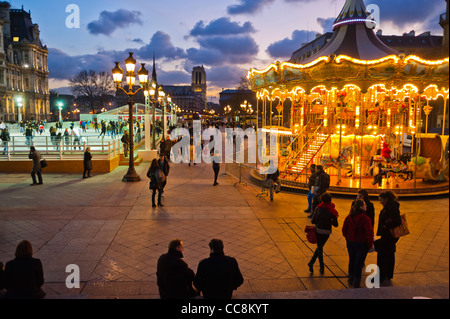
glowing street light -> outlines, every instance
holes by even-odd
[[[141,63],[141,67],[138,73],[139,82],[141,86],[140,88],[133,92],[133,85],[135,84],[136,76],[135,69],[136,61],[133,57],[133,53],[129,51],[129,57],[125,60],[126,70],[126,83],[128,86],[128,90],[126,90],[121,86],[123,77],[123,70],[119,67],[119,62],[115,62],[116,66],[112,69],[113,79],[117,89],[123,91],[129,98],[129,140],[129,166],[128,171],[121,181],[127,182],[136,182],[141,180],[134,167],[134,150],[133,107],[134,105],[133,96],[141,90],[145,89],[148,85],[148,72],[145,68],[145,63]]]

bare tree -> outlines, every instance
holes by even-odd
[[[249,81],[246,76],[242,76],[236,87],[237,90],[251,90],[251,86]]]
[[[87,98],[91,109],[95,114],[95,101],[98,100],[100,101],[100,107],[103,107],[107,96],[114,94],[114,85],[112,77],[109,73],[103,72],[98,72],[91,70],[83,70],[78,73],[69,79],[70,83],[71,90],[74,95],[78,97],[82,96]]]

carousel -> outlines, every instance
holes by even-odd
[[[279,133],[279,170],[283,186],[306,187],[309,167],[312,163],[323,165],[331,179],[330,192],[353,194],[360,188],[364,188],[374,195],[391,188],[399,195],[426,195],[448,193],[449,168],[448,159],[448,135],[444,135],[445,129],[445,119],[443,121],[442,134],[429,134],[428,129],[428,116],[433,108],[429,102],[439,100],[443,105],[443,120],[446,115],[449,93],[449,57],[438,60],[427,60],[415,55],[405,56],[383,44],[374,33],[374,24],[362,0],[348,0],[333,25],[334,35],[324,47],[298,64],[289,62],[277,62],[262,70],[250,69],[248,78],[257,96],[257,108],[262,117],[259,134]],[[405,147],[407,137],[411,137],[410,147]]]

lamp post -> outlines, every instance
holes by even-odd
[[[64,106],[63,102],[59,101],[58,100],[57,105],[59,112],[59,122],[62,123],[62,114],[61,114],[63,106]]]
[[[119,62],[115,62],[115,66],[112,71],[114,83],[116,84],[116,88],[123,91],[129,98],[128,107],[129,105],[129,168],[122,180],[124,182],[136,182],[141,180],[140,176],[136,172],[134,166],[134,152],[133,107],[134,105],[133,96],[141,90],[147,87],[148,83],[148,72],[145,68],[145,63],[141,63],[141,67],[138,72],[139,82],[141,87],[134,92],[133,91],[133,85],[135,84],[136,76],[135,71],[136,61],[133,57],[133,53],[130,51],[129,56],[125,61],[126,69],[126,83],[128,86],[128,91],[121,86],[123,77],[123,70],[119,67]]]
[[[22,116],[21,109],[23,106],[23,102],[22,97],[17,97],[16,100],[17,105],[18,109],[18,123],[20,124],[22,120]]]
[[[250,105],[246,99],[241,105],[240,105],[244,112],[244,128],[248,127],[247,126],[247,115],[245,114],[249,114],[253,113],[252,107],[251,103]]]
[[[162,102],[162,108],[161,106],[162,111],[162,115],[163,133],[162,138],[164,138],[165,140],[167,127],[166,108],[165,93],[162,87],[160,85],[158,88],[158,101]]]

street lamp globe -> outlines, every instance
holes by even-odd
[[[146,85],[148,82],[149,75],[149,71],[145,69],[145,63],[141,63],[141,67],[139,71],[138,72],[139,81],[141,86],[146,86]]]
[[[120,62],[115,62],[116,65],[115,66],[112,70],[113,77],[114,83],[118,84],[122,83],[123,75],[123,70],[120,68],[119,63]]]
[[[128,72],[133,73],[134,73],[135,69],[136,61],[133,56],[133,53],[131,52],[129,52],[129,57],[126,59],[125,60],[127,74]]]

